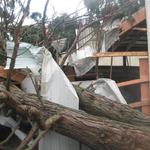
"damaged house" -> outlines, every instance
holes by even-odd
[[[148,62],[147,32],[146,23],[146,14],[145,7],[141,7],[139,10],[132,15],[132,21],[127,19],[118,21],[119,20],[110,23],[103,28],[104,35],[101,42],[101,47],[99,52],[95,49],[98,49],[96,41],[96,37],[91,40],[84,46],[76,52],[72,54],[70,60],[69,59],[70,64],[74,66],[74,69],[66,66],[65,71],[71,81],[95,80],[97,78],[107,78],[111,79],[115,81],[125,99],[126,99],[127,103],[131,105],[131,107],[144,111],[145,114],[149,114],[148,107],[149,103],[147,100],[149,99],[148,84],[148,68],[147,70]],[[88,35],[90,29],[84,31],[84,36]],[[87,41],[89,40],[85,38],[83,42]],[[77,45],[77,46],[81,43],[78,43]],[[69,70],[67,72],[67,67]],[[72,70],[72,75],[70,72]]]
[[[113,149],[119,150],[121,146],[123,150],[132,149],[134,141],[134,149],[138,149],[148,150],[150,141],[148,130],[150,119],[147,115],[150,115],[149,96],[149,88],[148,57],[146,15],[145,7],[140,7],[137,11],[132,14],[132,21],[124,18],[112,21],[108,21],[102,29],[100,33],[95,34],[94,28],[89,27],[82,32],[79,37],[80,41],[76,43],[76,51],[69,56],[66,63],[61,69],[53,58],[51,53],[44,47],[32,46],[34,45],[20,41],[19,49],[11,78],[12,84],[10,90],[5,89],[2,83],[0,86],[0,93],[1,101],[7,99],[8,109],[13,108],[7,115],[1,109],[0,122],[0,130],[4,137],[0,140],[5,143],[0,143],[2,147],[6,144],[4,139],[7,139],[11,132],[14,134],[11,138],[8,143],[7,149],[15,149],[19,150],[28,148],[38,150],[88,150]],[[10,64],[10,59],[12,55],[14,46],[13,42],[7,41],[7,60],[5,68],[0,67],[0,76],[2,81],[7,78],[8,71]],[[53,41],[52,46],[57,50],[62,51],[66,39]],[[13,110],[20,114],[12,116],[8,116]],[[24,117],[20,125],[17,121],[20,115]],[[3,107],[3,102],[0,107]],[[144,114],[140,113],[141,110]],[[137,126],[143,126],[138,128]]]

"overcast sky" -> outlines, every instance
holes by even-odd
[[[49,5],[48,4],[49,9],[51,9],[53,5],[54,7],[56,10],[56,11],[61,12],[70,12],[74,11],[78,6],[79,8],[79,4],[81,7],[80,3],[83,1],[81,0],[50,0]],[[42,13],[44,6],[44,5],[46,1],[47,0],[32,0],[31,3],[31,11],[41,11]]]
[[[83,5],[83,0],[50,0],[48,7],[47,14],[50,18],[54,13],[54,8],[57,13],[57,15],[59,15],[66,12],[67,13],[71,13],[77,10],[78,9],[85,7]],[[43,11],[46,0],[32,0],[31,3],[30,8],[30,12],[38,12],[43,13]],[[27,19],[26,18],[25,24],[30,24],[31,20]]]

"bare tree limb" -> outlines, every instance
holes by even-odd
[[[72,44],[70,48],[68,49],[66,54],[62,60],[61,64],[60,65],[61,69],[62,68],[64,64],[68,57],[69,55],[70,57],[70,53],[71,54],[75,51],[76,51],[75,47],[77,42],[78,42],[80,35],[84,30],[96,23],[100,21],[102,18],[100,18],[98,19],[93,21],[87,24],[80,28]]]
[[[45,4],[44,10],[43,13],[42,23],[43,29],[44,41],[44,45],[47,49],[49,41],[48,40],[48,34],[45,24],[46,15],[47,9],[49,2],[49,0],[47,0]]]
[[[28,16],[29,12],[29,8],[31,1],[32,0],[28,0],[27,3],[27,5],[19,22],[18,25],[15,30],[14,37],[14,42],[15,44],[13,52],[11,61],[7,77],[6,84],[6,88],[9,90],[10,83],[12,72],[14,68],[15,64],[18,51],[19,45],[19,41],[20,37],[19,36],[21,27],[26,17]]]
[[[38,129],[39,128],[37,123],[34,123],[32,126],[32,127],[28,134],[25,138],[17,148],[16,150],[21,150],[25,148],[29,142],[30,142],[37,131]]]
[[[57,122],[60,118],[60,116],[59,115],[55,115],[46,120],[45,125],[46,123],[46,129],[42,131],[40,131],[38,136],[37,137],[32,143],[29,147],[30,148],[25,149],[28,150],[33,150],[33,148],[37,145],[40,140],[49,130],[50,128],[51,130],[52,125],[56,123],[56,120]]]
[[[43,108],[44,108],[44,104],[41,98],[40,91],[40,90],[37,79],[36,79],[34,75],[33,77],[32,71],[31,73],[30,69],[28,73],[31,80],[33,84],[37,95],[39,100],[40,101]]]

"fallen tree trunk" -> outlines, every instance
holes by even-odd
[[[130,106],[119,103],[109,99],[103,96],[98,95],[77,86],[74,86],[79,97],[80,103],[80,108],[90,114],[98,116],[102,116],[108,118],[112,120],[116,120],[118,121],[127,123],[135,125],[139,125],[143,126],[150,127],[150,117],[143,114],[138,111],[131,108]]]
[[[144,128],[136,126],[131,125],[117,121],[107,119],[103,117],[97,117],[88,114],[82,111],[75,110],[44,100],[43,99],[44,107],[41,104],[38,97],[35,95],[27,94],[22,91],[14,86],[10,87],[10,92],[5,90],[5,86],[0,86],[0,98],[1,102],[4,102],[10,107],[17,111],[16,112],[40,123],[43,128],[47,129],[49,118],[54,115],[59,115],[60,119],[56,123],[54,126],[54,130],[64,135],[68,136],[77,140],[85,144],[94,150],[149,150],[150,144],[150,135],[149,128]]]

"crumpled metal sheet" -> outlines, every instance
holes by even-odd
[[[86,88],[88,88],[88,90],[89,90],[95,93],[95,94],[99,94],[99,95],[107,97],[109,99],[120,102],[120,103],[127,104],[126,100],[125,100],[120,91],[115,81],[110,79],[104,78],[99,78],[98,80],[92,81],[85,81],[73,82],[73,84],[77,84],[78,85],[79,83],[80,87],[87,89]]]
[[[42,62],[42,49],[45,47],[40,47],[34,46],[28,43],[21,42],[19,46],[18,52],[16,60],[15,67],[13,68],[18,69],[23,69],[27,67],[31,69],[34,72],[36,72],[36,70],[39,70],[41,66]],[[7,55],[10,57],[12,57],[12,55],[14,47],[14,42],[12,42],[8,41],[6,45],[7,45]],[[5,69],[9,69],[10,61],[11,61],[8,57],[7,62]]]
[[[94,53],[96,52],[97,48],[96,38],[95,33],[93,28],[88,28],[83,32],[82,32],[79,38],[79,42],[76,44],[76,48],[79,49],[71,55],[68,60],[69,60],[69,64],[74,67],[76,75],[79,76],[83,75],[89,71],[95,64],[95,60],[94,60],[90,58],[93,54]],[[84,38],[85,37],[87,38]]]
[[[81,34],[79,38],[79,42],[76,45],[76,47],[77,51],[72,54],[69,58],[69,64],[73,66],[75,70],[75,72],[77,76],[81,76],[88,72],[95,64],[96,62],[95,60],[91,58],[92,55],[98,51],[105,52],[118,40],[119,40],[119,26],[120,20],[116,19],[118,20],[116,20],[112,22],[108,22],[103,28],[101,32],[101,34],[99,38],[97,38],[93,28],[91,28],[91,27],[84,30]],[[100,49],[98,49],[98,44],[100,47]],[[100,41],[97,41],[97,39],[100,39]],[[87,38],[84,38],[85,37]]]
[[[40,75],[39,70],[40,69],[42,69],[41,78],[41,96],[49,100],[54,102],[71,108],[78,109],[79,107],[79,100],[75,90],[72,85],[63,72],[59,67],[52,57],[51,53],[46,49],[43,47],[36,47],[27,43],[20,43],[20,46],[18,52],[19,57],[18,55],[16,62],[15,68],[19,69],[23,68],[23,69],[27,67],[32,70],[32,71],[36,77]],[[39,145],[39,149],[44,150],[50,150],[48,149],[57,150],[78,150],[80,149],[80,145],[78,141],[57,133],[53,131],[49,131],[43,138],[40,142]],[[27,76],[23,81],[21,84],[22,89],[26,92],[29,93],[36,93],[35,88],[30,77]],[[12,42],[7,42],[8,46],[7,49],[9,56],[12,56],[12,53],[14,45]],[[10,61],[8,61],[7,64],[7,68],[9,68],[9,65]],[[85,147],[87,146],[84,146],[84,150],[88,150],[90,149]],[[11,121],[9,125],[12,125]]]
[[[51,47],[52,46],[58,51],[56,52],[60,52],[58,53],[62,52],[65,46],[66,40],[68,39],[64,38],[62,39],[60,39],[52,41]]]
[[[106,25],[105,27],[104,25],[103,32],[103,39],[101,45],[101,52],[105,52],[108,51],[108,50],[115,42],[119,40],[119,29],[120,19],[116,19],[116,20],[112,22],[113,21],[108,22]]]

